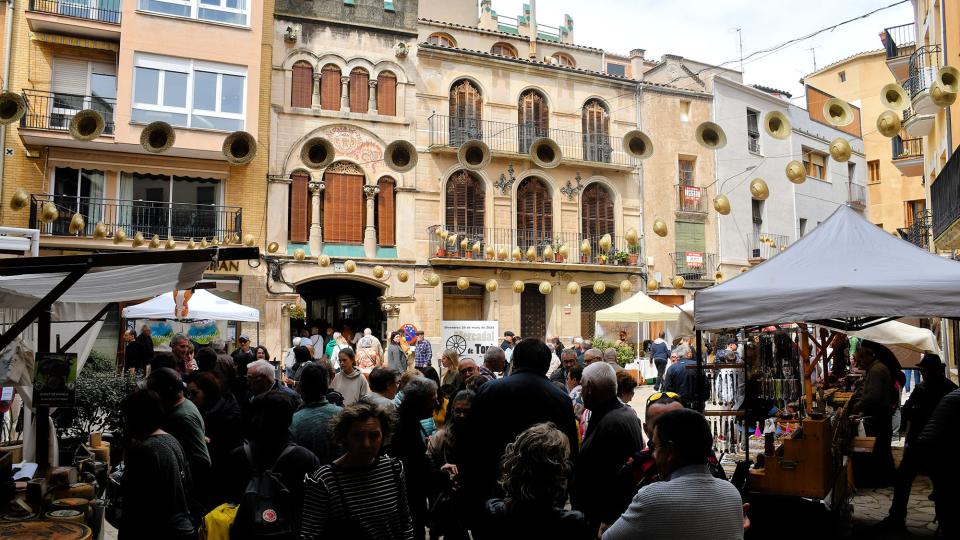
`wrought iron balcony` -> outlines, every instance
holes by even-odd
[[[670,253],[674,264],[673,266],[674,276],[683,277],[686,282],[714,282],[717,278],[716,274],[718,267],[718,259],[717,254],[692,251]]]
[[[30,217],[30,228],[38,228],[43,235],[92,237],[97,223],[104,223],[110,235],[121,227],[130,238],[137,232],[141,232],[147,240],[158,234],[163,239],[170,237],[179,240],[209,238],[226,239],[235,234],[241,235],[241,221],[242,211],[241,207],[101,198],[43,194],[33,194],[31,198]],[[42,222],[40,218],[43,205],[51,201],[57,208],[59,215],[53,222]],[[70,221],[77,212],[84,217],[85,228],[77,234],[72,234],[69,230]]]
[[[865,208],[867,204],[867,193],[866,186],[850,182],[848,185],[848,202],[853,206],[861,208]]]
[[[21,119],[20,127],[26,129],[36,129],[69,132],[70,121],[80,110],[91,109],[102,114],[105,120],[104,135],[113,135],[115,126],[114,121],[115,99],[84,95],[23,90],[22,94],[27,103],[27,111]]]
[[[120,0],[30,0],[29,11],[51,14],[112,24],[120,24],[121,18],[121,11]]]
[[[746,241],[748,246],[750,246],[749,260],[757,262],[769,259],[777,255],[786,249],[790,243],[790,237],[785,235],[774,234],[763,232],[756,232],[747,235]]]
[[[916,49],[910,56],[908,78],[904,86],[905,89],[912,98],[931,87],[936,77],[938,71],[941,65],[941,48],[938,44],[931,46],[923,46]]]
[[[886,28],[881,37],[886,53],[887,59],[897,58],[910,55],[916,43],[915,30],[915,25],[912,23]]]
[[[706,214],[708,211],[707,193],[705,188],[688,185],[679,184],[675,186],[677,197],[677,208],[676,212],[679,214]]]
[[[432,114],[429,119],[430,148],[450,147],[455,149],[469,140],[482,140],[495,153],[522,155],[528,154],[531,144],[539,137],[547,137],[555,141],[560,148],[563,160],[574,160],[628,167],[633,166],[636,160],[622,149],[622,138],[600,133],[588,133],[557,129],[548,129],[536,123],[527,124],[482,120],[463,117],[454,117]]]
[[[929,249],[929,237],[931,226],[931,215],[929,211],[925,210],[915,217],[911,225],[907,227],[896,229],[901,238],[915,245],[924,249]]]
[[[957,150],[951,157],[930,186],[930,199],[931,203],[933,235],[937,242],[937,249],[954,249],[960,247],[960,229],[960,190],[960,150]],[[941,238],[949,229],[952,233],[948,242],[943,242]]]
[[[599,244],[602,236],[589,236],[578,233],[551,233],[544,231],[492,228],[476,228],[446,229],[439,225],[428,227],[430,259],[457,259],[461,264],[469,260],[482,261],[608,265],[635,267],[641,266],[639,259],[639,244],[632,246],[622,237],[611,235],[611,248],[604,252]],[[446,239],[441,236],[442,231],[449,234]],[[566,250],[566,257],[561,253]]]

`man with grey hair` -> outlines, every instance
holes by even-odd
[[[382,359],[383,357],[383,349],[382,344],[379,339],[372,335],[372,330],[369,328],[365,328],[363,332],[363,338],[360,339],[369,338],[377,352],[377,356]]]
[[[610,347],[605,350],[603,354],[603,359],[605,363],[610,364],[614,368],[615,372],[619,372],[623,371],[623,367],[618,364],[617,359],[617,349]]]
[[[182,334],[177,333],[170,339],[170,343],[171,350],[177,362],[177,371],[182,374],[185,373],[187,363],[190,349],[190,342],[188,338]]]
[[[552,373],[549,379],[553,382],[565,385],[571,370],[578,365],[576,351],[572,349],[565,349],[561,354],[561,366]]]
[[[506,362],[504,351],[498,347],[488,347],[483,358],[483,366],[495,374],[503,374],[505,370]]]
[[[574,508],[584,513],[592,530],[599,530],[602,524],[613,524],[626,509],[634,493],[627,485],[618,481],[620,469],[627,459],[643,447],[642,427],[635,410],[617,400],[617,382],[615,370],[607,362],[594,362],[584,369],[581,381],[584,406],[591,411],[589,423],[576,463],[572,499]]]
[[[289,399],[295,410],[299,407],[302,402],[300,396],[292,389],[279,384],[276,379],[274,366],[265,360],[257,360],[247,364],[247,381],[249,392],[251,402],[256,399],[263,396],[272,391],[277,391]]]
[[[595,363],[603,360],[603,353],[600,349],[592,348],[588,348],[584,354],[583,361],[585,367]]]

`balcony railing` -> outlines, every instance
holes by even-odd
[[[909,65],[908,78],[904,86],[905,90],[909,93],[912,98],[931,87],[936,77],[937,72],[940,67],[941,48],[938,44],[933,46],[924,46],[916,49],[910,56]]]
[[[120,0],[30,0],[29,10],[35,12],[53,14],[67,17],[76,18],[114,24],[120,24],[121,20]]]
[[[69,123],[77,113],[85,109],[91,109],[102,114],[105,120],[104,135],[112,135],[114,131],[114,112],[116,105],[116,99],[96,96],[24,90],[22,94],[27,103],[27,111],[21,119],[21,128],[38,129],[69,132]]]
[[[887,28],[883,32],[882,39],[886,54],[887,59],[891,59],[909,55],[910,49],[916,44],[915,27],[913,23],[906,24]]]
[[[909,138],[903,139],[899,134],[891,139],[892,145],[892,160],[917,158],[923,156],[923,151],[922,138]]]
[[[452,117],[433,114],[429,117],[430,147],[458,147],[469,140],[478,139],[487,144],[492,152],[516,154],[528,154],[531,145],[537,138],[547,137],[555,141],[561,149],[562,158],[624,166],[633,166],[636,160],[622,149],[622,138],[600,133],[587,133],[557,129],[548,129],[536,123],[526,124],[483,120],[461,117]]]
[[[938,237],[960,218],[960,150],[956,150],[936,178],[930,187],[933,233],[934,238]]]
[[[848,185],[848,202],[863,207],[865,207],[867,203],[867,193],[866,186],[850,182]]]
[[[708,212],[707,196],[706,189],[695,186],[679,184],[675,186],[677,197],[677,213],[691,213],[704,214]]]
[[[785,235],[774,234],[763,232],[755,232],[747,235],[747,243],[750,248],[749,259],[754,260],[767,260],[777,255],[786,249],[790,243],[790,237]]]
[[[630,246],[623,237],[611,235],[611,248],[606,253],[601,249],[600,242],[602,236],[590,236],[577,233],[552,233],[544,231],[492,228],[476,228],[446,229],[439,225],[428,227],[430,258],[443,258],[468,260],[607,265],[639,266],[639,245]],[[446,240],[438,234],[445,229],[449,234]],[[520,260],[515,259],[515,248],[519,250]],[[589,243],[589,250],[585,249],[584,240]],[[565,245],[566,256],[561,255]]]
[[[902,239],[912,243],[917,246],[925,249],[929,249],[929,236],[931,225],[931,215],[929,211],[925,210],[914,217],[913,222],[910,226],[898,229],[898,232]]]
[[[702,281],[711,282],[716,281],[716,274],[718,266],[717,258],[717,254],[693,251],[680,252],[670,253],[674,263],[674,276],[683,277],[685,281]]]
[[[164,240],[169,237],[179,240],[209,238],[223,239],[241,233],[241,208],[228,206],[157,202],[153,201],[109,199],[45,194],[33,194],[30,212],[30,228],[38,228],[43,235],[91,237],[98,222],[105,224],[110,236],[117,228],[122,228],[131,239],[136,232],[141,232],[147,240],[158,234]],[[59,215],[57,219],[48,223],[40,221],[42,206],[49,201],[56,205]],[[72,217],[76,212],[84,216],[85,228],[77,234],[70,233],[69,228]]]

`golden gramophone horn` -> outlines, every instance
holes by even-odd
[[[251,162],[255,157],[257,153],[257,141],[251,134],[245,131],[235,131],[226,137],[222,146],[222,152],[227,161],[233,165],[242,165]]]
[[[102,114],[91,109],[84,109],[73,116],[69,124],[69,132],[73,139],[80,141],[89,141],[95,139],[101,135],[105,127],[105,120]]]
[[[267,247],[267,251],[272,254],[277,252],[279,249],[279,244],[276,242],[270,242]]]
[[[134,236],[131,243],[133,248],[137,248],[142,246],[146,243],[143,233],[138,231]]]
[[[685,279],[681,276],[675,276],[672,280],[672,284],[674,289],[680,289],[684,287],[685,283]]]
[[[176,249],[177,247],[177,243],[172,237],[168,237],[164,245],[164,248],[169,250],[172,249]]]
[[[160,238],[158,234],[155,234],[151,239],[149,245],[150,248],[155,249],[161,247],[161,242]]]
[[[957,93],[949,91],[948,87],[937,81],[935,81],[930,89],[930,97],[932,102],[938,107],[944,108],[950,106],[956,101]]]
[[[515,293],[521,293],[525,290],[525,285],[523,281],[517,280],[518,281],[514,281],[512,288]]]
[[[352,260],[348,260],[344,262],[344,270],[349,273],[351,273],[355,272],[357,267],[355,261]]]
[[[140,144],[148,153],[162,153],[168,150],[174,145],[176,138],[176,133],[173,127],[168,123],[161,121],[157,121],[149,124],[142,130],[140,137]]]
[[[839,137],[830,142],[829,150],[831,157],[838,162],[845,162],[850,159],[852,152],[849,142],[844,137]]]
[[[199,242],[198,246],[200,249],[204,249],[208,248],[209,245],[205,237],[202,237],[200,242]]]
[[[647,284],[647,289],[650,291],[655,291],[659,289],[659,282],[654,278],[649,278]]]
[[[106,238],[108,230],[103,222],[99,222],[95,225],[93,235],[94,239],[101,240]]]
[[[113,244],[120,244],[126,242],[127,238],[127,235],[124,229],[120,228],[114,231],[113,240]]]
[[[723,194],[719,194],[714,198],[713,203],[715,209],[719,214],[724,215],[728,215],[731,210],[729,199]]]
[[[301,248],[296,248],[293,255],[296,261],[303,261],[305,258],[305,252],[306,251]]]
[[[667,236],[668,232],[668,228],[666,223],[663,219],[655,218],[653,226],[653,232],[659,236],[663,237]]]
[[[836,127],[841,127],[851,124],[854,120],[854,113],[852,108],[846,101],[836,98],[830,98],[825,102],[822,110],[825,120],[830,124]]]
[[[900,113],[888,109],[879,115],[877,121],[877,129],[879,133],[885,137],[891,138],[900,133],[902,124]]]
[[[248,233],[243,236],[243,237],[242,241],[244,246],[249,247],[253,247],[255,244],[255,238],[253,234]]]
[[[403,173],[412,169],[416,166],[418,159],[416,148],[410,142],[403,140],[396,140],[389,144],[385,150],[385,164],[391,169],[397,172]]]
[[[439,286],[441,281],[439,276],[435,274],[432,274],[428,279],[429,286],[430,285],[434,287]]]
[[[558,144],[552,139],[545,137],[535,139],[529,148],[529,154],[533,162],[540,167],[545,168],[554,168],[560,164],[562,156],[562,152]]]
[[[623,139],[623,145],[624,151],[636,159],[643,160],[652,156],[654,149],[652,142],[649,136],[639,130],[632,130],[625,135]]]
[[[26,191],[22,188],[18,188],[13,195],[10,202],[10,208],[15,211],[18,211],[26,207],[30,200],[30,197]]]
[[[402,283],[403,283],[407,282],[409,278],[409,274],[408,271],[404,270],[400,270],[397,274],[397,279]]]
[[[68,227],[70,234],[77,234],[85,228],[85,221],[83,215],[75,213],[72,217]]]
[[[791,124],[786,115],[778,111],[770,111],[764,117],[764,127],[767,134],[776,139],[783,140],[789,138],[791,131]]]
[[[902,111],[910,106],[910,99],[906,91],[901,85],[894,83],[889,83],[881,89],[880,99],[883,106],[894,111]]]
[[[468,278],[464,277],[461,277],[457,279],[456,285],[458,290],[467,290],[470,286],[470,282]]]
[[[0,124],[10,124],[19,121],[26,111],[26,103],[22,95],[7,91],[0,94]]]
[[[592,288],[594,293],[598,295],[603,294],[606,290],[606,284],[602,281],[596,281],[593,286]]]
[[[331,262],[331,258],[328,255],[322,254],[318,257],[318,265],[325,268],[330,266]]]
[[[806,171],[803,163],[797,160],[793,160],[788,163],[785,170],[786,176],[792,183],[801,184],[806,180]]]
[[[576,282],[572,281],[568,283],[567,290],[570,295],[577,295],[580,291],[580,285]]]
[[[498,283],[496,279],[490,279],[486,281],[485,285],[485,289],[489,292],[495,292],[498,288]]]
[[[40,220],[44,223],[50,223],[57,220],[59,217],[59,212],[55,204],[51,202],[47,202],[42,205],[40,215]]]
[[[752,198],[759,200],[766,200],[769,196],[769,189],[765,181],[761,178],[755,178],[750,183],[749,187]]]
[[[375,278],[380,279],[386,274],[384,266],[378,265],[373,268],[372,273],[372,274]]]
[[[547,281],[542,281],[538,287],[539,292],[543,295],[549,295],[552,291],[552,284]]]
[[[486,143],[480,140],[473,139],[467,141],[460,146],[457,153],[457,157],[460,164],[465,168],[472,170],[479,170],[485,168],[489,163],[491,159],[491,155],[490,150]]]
[[[706,148],[714,150],[719,149],[725,146],[727,141],[725,134],[721,126],[712,122],[703,122],[697,127],[695,136],[698,143]]]
[[[936,82],[943,86],[946,91],[955,94],[960,93],[960,70],[952,66],[944,66],[937,72]]]
[[[305,142],[301,151],[301,160],[307,167],[317,169],[327,167],[335,159],[335,149],[330,141],[321,137],[314,137]]]

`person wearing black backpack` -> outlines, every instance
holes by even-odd
[[[231,452],[228,467],[232,472],[231,502],[239,503],[235,520],[231,529],[231,540],[275,539],[280,540],[292,540],[299,537],[301,512],[303,504],[305,476],[319,468],[320,463],[312,452],[290,441],[289,431],[294,411],[290,400],[278,391],[270,391],[252,402],[249,409],[251,431],[246,442]]]

